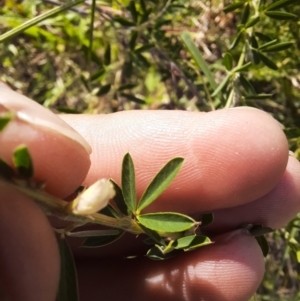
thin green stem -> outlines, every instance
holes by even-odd
[[[0,179],[0,181],[4,181],[6,185],[24,194],[34,200],[42,209],[46,215],[52,215],[66,221],[71,221],[80,224],[90,223],[103,225],[108,227],[122,229],[128,232],[135,234],[139,234],[144,232],[134,220],[126,216],[118,219],[98,213],[95,213],[87,216],[81,215],[76,215],[66,210],[67,202],[55,197],[48,194],[42,191],[23,186],[10,182],[5,181],[4,179]]]
[[[0,36],[0,43],[5,41],[33,26],[45,20],[54,16],[59,13],[85,1],[86,0],[74,0],[55,8],[48,11],[23,23],[23,24],[17,27],[12,29]]]

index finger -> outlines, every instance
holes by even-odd
[[[121,161],[126,152],[130,152],[135,163],[138,195],[141,195],[153,177],[166,162],[176,156],[182,156],[185,160],[184,166],[173,183],[159,199],[149,207],[149,211],[167,210],[191,213],[235,206],[249,202],[265,194],[273,188],[282,176],[286,167],[288,158],[288,144],[278,122],[267,114],[257,109],[243,107],[206,113],[198,113],[182,111],[130,111],[107,115],[86,116],[62,116],[66,121],[88,140],[93,149],[91,157],[92,165],[86,180],[86,184],[90,184],[102,177],[111,177],[120,183]]]

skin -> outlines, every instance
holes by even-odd
[[[124,259],[124,255],[140,254],[145,250],[141,240],[132,236],[125,236],[116,244],[103,249],[91,250],[76,249],[77,239],[72,242],[76,256],[81,300],[99,300],[99,295],[104,300],[162,300],[182,301],[212,300],[248,301],[260,284],[264,273],[264,261],[262,253],[255,240],[244,230],[237,230],[242,223],[262,223],[266,226],[277,228],[284,226],[300,209],[300,163],[289,155],[286,139],[278,123],[264,112],[251,108],[237,108],[207,113],[196,113],[180,111],[135,111],[93,116],[61,116],[63,120],[81,134],[93,148],[90,156],[81,144],[49,128],[14,120],[0,135],[0,157],[9,161],[13,148],[22,143],[28,145],[34,161],[37,180],[46,180],[48,192],[65,199],[81,184],[90,185],[99,178],[111,177],[120,182],[121,161],[126,151],[131,153],[136,167],[137,189],[139,197],[156,172],[172,157],[181,156],[185,158],[185,165],[175,180],[157,202],[146,209],[150,212],[164,210],[181,212],[193,215],[209,211],[215,212],[215,223],[206,229],[216,243],[209,246],[163,262],[156,262],[140,257],[130,260]],[[57,247],[50,223],[37,206],[28,198],[0,184],[0,285],[8,300],[55,300],[59,276],[59,257]],[[10,92],[11,99],[22,97],[1,87],[0,100]],[[30,100],[24,99],[21,106],[32,108],[31,115],[36,113]]]

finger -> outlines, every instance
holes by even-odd
[[[144,259],[120,260],[115,259],[111,261],[106,260],[100,261],[77,261],[77,267],[81,300],[99,300],[99,295],[105,300],[109,301],[118,300],[121,296],[124,301],[128,300],[145,301],[149,300],[196,301],[200,300],[207,301],[223,300],[238,301],[248,301],[258,287],[262,279],[264,271],[264,262],[262,253],[254,239],[247,235],[236,234],[232,236],[224,236],[219,238],[216,243],[199,250],[186,253],[180,257],[163,261],[151,261]]]
[[[0,134],[0,158],[12,164],[12,154],[14,149],[21,144],[27,145],[33,159],[36,180],[42,181],[46,181],[46,190],[51,193],[61,197],[65,197],[74,191],[82,182],[86,175],[90,164],[89,157],[90,148],[84,139],[64,122],[59,118],[33,101],[11,90],[5,86],[0,84],[0,114],[9,111],[13,112],[14,118]]]
[[[153,204],[149,210],[167,210],[187,212],[193,212],[230,207],[246,203],[264,195],[276,185],[284,172],[287,163],[288,153],[287,141],[278,123],[264,112],[250,108],[239,108],[205,113],[198,113],[179,111],[139,111],[123,112],[105,116],[62,116],[66,121],[85,137],[92,146],[94,151],[91,157],[92,165],[85,183],[89,184],[102,177],[111,177],[120,183],[121,163],[124,153],[131,152],[136,168],[138,194],[141,195],[149,182],[158,171],[167,161],[176,156],[181,156],[185,158],[184,167],[166,193],[161,196],[160,201]]]
[[[53,232],[45,216],[37,206],[32,201],[13,190],[9,189],[0,181],[0,283],[1,291],[9,301],[51,301],[55,300],[58,285],[59,275],[59,257],[57,245]]]
[[[240,206],[228,209],[224,209],[213,212],[214,216],[214,223],[205,228],[207,231],[215,233],[226,232],[236,228],[236,227],[245,223],[252,223],[261,224],[275,229],[282,227],[296,215],[300,210],[300,163],[295,158],[290,157],[285,173],[276,187],[264,196],[253,202]]]

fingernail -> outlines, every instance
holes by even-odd
[[[8,110],[13,111],[16,118],[21,121],[30,124],[50,130],[60,134],[78,143],[85,148],[85,149],[89,155],[93,151],[87,141],[77,132],[66,123],[63,120],[53,113],[32,100],[11,90],[10,88],[2,83],[0,83],[0,111],[4,109]]]

